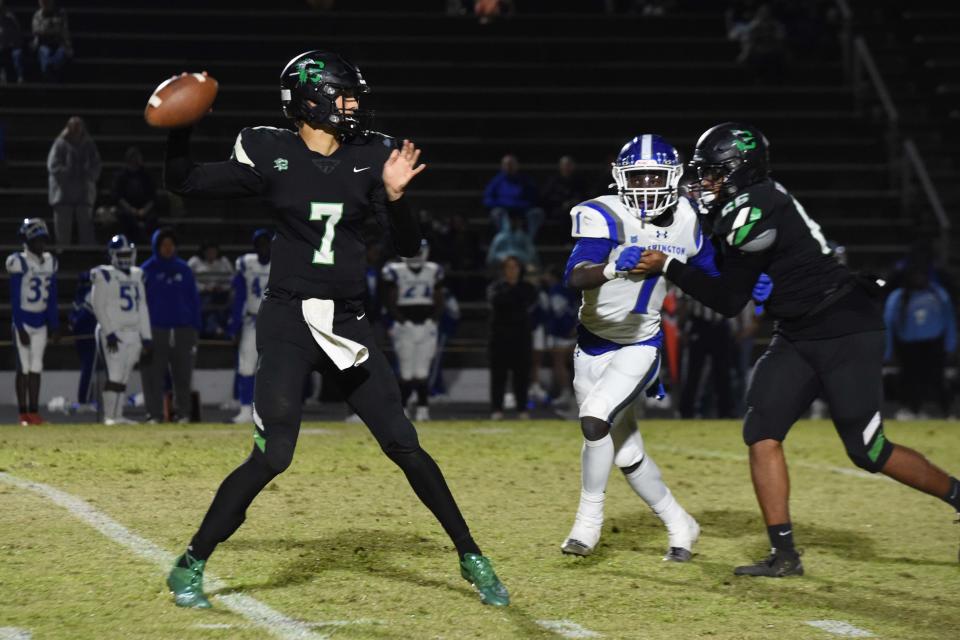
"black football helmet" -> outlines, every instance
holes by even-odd
[[[337,107],[336,101],[339,96],[357,98],[362,95],[371,93],[357,66],[338,54],[326,51],[313,50],[298,55],[287,63],[281,75],[281,98],[282,110],[285,117],[304,122],[314,128],[332,128],[338,137],[349,137],[359,133],[364,129],[360,120],[369,113],[358,110],[349,112]]]
[[[690,164],[697,174],[692,190],[702,208],[709,209],[728,200],[751,185],[766,179],[769,175],[769,144],[764,134],[754,127],[742,123],[727,122],[715,126],[703,133],[697,143]],[[704,180],[710,182],[714,188],[709,191],[702,189]]]

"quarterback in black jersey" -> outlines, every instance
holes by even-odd
[[[747,395],[743,434],[750,453],[751,476],[772,545],[771,555],[755,564],[735,568],[736,575],[771,576],[802,575],[803,567],[794,545],[788,505],[789,479],[782,443],[792,426],[819,395],[826,399],[834,425],[853,463],[870,472],[880,472],[907,485],[942,499],[960,513],[960,483],[914,450],[892,443],[885,437],[881,415],[884,330],[876,283],[852,272],[834,259],[820,228],[787,190],[769,177],[768,141],[755,127],[727,122],[707,130],[699,139],[691,163],[699,177],[693,186],[718,249],[720,275],[715,279],[659,252],[646,250],[636,271],[664,275],[688,294],[730,317],[745,307],[761,272],[769,275],[773,289],[763,306],[776,323],[772,342],[755,365]]]
[[[169,135],[164,180],[169,190],[188,197],[207,198],[257,197],[271,211],[276,225],[269,281],[257,319],[257,362],[254,409],[254,444],[250,456],[223,481],[196,535],[167,577],[177,605],[204,608],[211,606],[202,589],[203,570],[208,556],[243,523],[247,507],[262,489],[291,463],[302,417],[301,389],[314,369],[338,383],[353,411],[364,421],[387,456],[401,468],[418,497],[433,512],[457,548],[461,575],[478,589],[483,604],[508,605],[509,594],[474,541],[437,464],[419,445],[416,431],[403,412],[397,380],[375,341],[364,312],[366,249],[361,227],[372,214],[386,220],[399,254],[413,257],[420,249],[421,233],[403,195],[407,184],[426,167],[418,164],[420,151],[408,140],[399,145],[390,137],[362,130],[359,98],[370,91],[356,66],[334,52],[310,51],[291,59],[281,74],[281,101],[284,115],[295,122],[297,131],[260,126],[241,130],[229,161],[197,164],[189,156],[189,130],[175,130]]]

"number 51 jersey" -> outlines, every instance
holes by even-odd
[[[366,292],[366,245],[363,235],[363,228],[370,214],[386,215],[386,194],[381,177],[384,163],[396,145],[393,139],[377,133],[368,133],[345,141],[328,157],[310,150],[295,131],[270,127],[243,128],[235,143],[232,158],[237,165],[238,178],[250,181],[252,195],[259,194],[276,216],[276,234],[272,247],[269,287],[294,293],[303,298],[339,299],[361,298]],[[244,172],[253,173],[255,177],[242,177]]]
[[[91,296],[92,304],[101,331],[104,336],[120,332],[138,332],[142,339],[150,339],[151,333],[149,314],[143,280],[143,271],[138,267],[131,267],[129,272],[125,272],[111,265],[102,265],[91,270],[90,274],[93,287]]]
[[[641,221],[624,207],[616,196],[603,196],[577,205],[571,210],[573,238],[578,241],[567,265],[568,272],[581,261],[602,264],[615,261],[623,251],[632,246],[660,251],[682,262],[691,262],[708,273],[715,274],[712,245],[703,236],[696,213],[687,198],[681,198],[673,212],[664,213],[657,219],[663,226]],[[583,291],[583,300],[579,314],[582,342],[584,329],[602,340],[622,345],[628,345],[652,339],[659,334],[661,308],[667,292],[667,281],[660,275],[648,277],[631,276],[609,280],[597,288]]]

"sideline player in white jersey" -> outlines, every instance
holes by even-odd
[[[135,366],[142,356],[149,359],[152,343],[151,325],[141,269],[135,266],[136,258],[136,247],[123,235],[114,235],[109,242],[107,252],[111,264],[95,267],[90,273],[92,286],[91,301],[98,324],[95,331],[98,347],[105,363],[107,379],[102,395],[104,424],[130,424],[134,422],[123,417],[124,396],[129,378]]]
[[[19,229],[19,237],[23,243],[23,249],[8,256],[5,265],[10,277],[10,291],[13,321],[13,332],[17,358],[17,368],[15,383],[19,412],[19,421],[22,426],[43,424],[38,405],[41,373],[43,369],[43,359],[49,331],[54,342],[58,339],[59,327],[57,304],[57,280],[58,260],[46,248],[49,238],[48,228],[41,218],[24,219]]]
[[[426,240],[422,240],[420,252],[416,256],[387,264],[382,268],[382,278],[386,285],[385,298],[388,312],[395,322],[391,332],[399,368],[401,402],[405,408],[413,390],[417,395],[416,421],[430,420],[428,401],[429,396],[428,379],[431,365],[437,349],[437,321],[442,314],[444,306],[443,283],[443,268],[438,264],[428,260],[429,250]]]
[[[658,390],[662,340],[660,313],[667,286],[663,277],[642,278],[630,273],[645,248],[656,248],[679,260],[696,265],[711,273],[717,273],[711,244],[703,237],[693,205],[678,192],[683,169],[677,150],[657,135],[639,135],[624,145],[611,169],[619,194],[601,197],[578,204],[571,211],[573,236],[577,241],[566,266],[565,280],[569,287],[583,291],[574,361],[574,386],[583,436],[581,497],[573,528],[561,547],[564,553],[586,556],[594,550],[601,535],[606,484],[614,462],[621,470],[632,488],[667,526],[669,542],[665,560],[688,562],[700,531],[698,523],[681,507],[663,481],[659,468],[646,452],[637,427],[633,404],[641,392]]]
[[[233,282],[234,294],[231,319],[227,334],[238,339],[237,390],[241,407],[239,413],[230,420],[235,424],[253,423],[254,384],[257,361],[256,334],[256,319],[270,272],[271,248],[272,233],[265,229],[256,229],[252,238],[254,251],[237,257]]]

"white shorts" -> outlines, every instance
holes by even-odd
[[[574,347],[576,344],[576,338],[574,337],[569,338],[552,335],[548,335],[546,341],[546,345],[548,349],[568,349]]]
[[[532,334],[532,347],[534,351],[543,351],[546,347],[546,333],[542,325],[534,328]]]
[[[108,380],[112,383],[126,386],[131,374],[140,358],[142,347],[141,338],[138,331],[125,330],[116,332],[119,343],[117,351],[112,353],[107,347],[107,336],[103,334],[98,324],[96,331],[97,340],[105,366]]]
[[[620,413],[629,408],[641,393],[657,380],[661,363],[660,352],[656,347],[644,345],[632,345],[594,356],[585,353],[579,347],[574,350],[574,388],[579,408],[579,417],[592,417],[604,420],[612,425]]]
[[[245,316],[238,348],[238,362],[237,373],[241,376],[252,376],[255,374],[258,356],[256,346],[256,316],[249,315]]]
[[[30,339],[29,345],[21,344],[19,333],[14,325],[13,331],[17,355],[17,370],[21,373],[41,373],[43,369],[43,358],[47,342],[48,332],[47,326],[35,327],[24,324],[24,328]]]
[[[422,380],[428,377],[431,363],[436,353],[437,347],[437,325],[432,319],[419,324],[408,322],[395,324],[391,332],[400,372],[400,379],[405,380]]]

